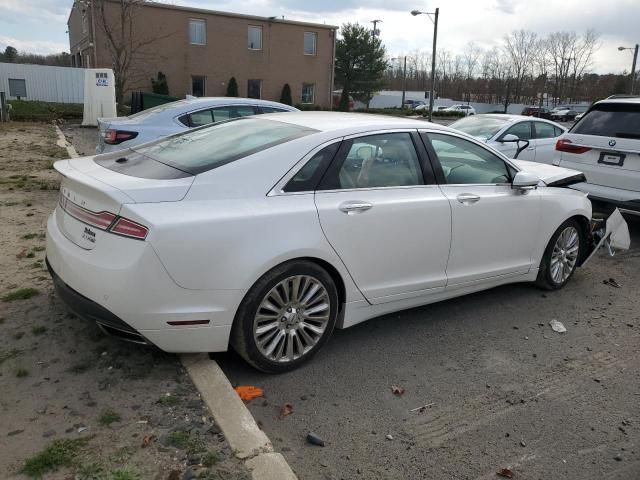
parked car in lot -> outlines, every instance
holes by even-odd
[[[574,119],[578,113],[577,111],[568,107],[560,107],[553,109],[550,113],[551,120],[558,121],[562,121],[566,122]]]
[[[529,116],[546,119],[551,119],[551,114],[548,108],[540,107],[525,107],[522,112],[521,115],[525,116]]]
[[[640,97],[635,98],[616,98],[596,102],[570,130],[557,140],[556,147],[558,154],[555,164],[583,171],[587,181],[574,187],[588,193],[591,199],[619,207],[628,213],[640,214]]]
[[[284,115],[275,114],[233,119],[115,153],[55,162],[55,169],[63,175],[59,205],[48,219],[46,258],[58,295],[83,317],[100,324],[105,331],[135,342],[151,343],[169,352],[211,352],[227,350],[229,343],[252,365],[267,372],[282,372],[299,366],[322,347],[335,327],[345,328],[376,316],[514,282],[530,281],[550,290],[562,288],[595,247],[611,232],[624,241],[626,224],[620,219],[591,235],[591,203],[583,193],[563,187],[583,177],[577,171],[507,158],[482,142],[447,127],[404,118],[329,112],[301,112]]]
[[[226,97],[192,97],[186,99],[168,103],[125,117],[107,118],[98,118],[98,125],[99,138],[95,153],[106,153],[127,148],[170,135],[186,131],[193,128],[228,119],[243,116],[267,113],[299,111],[295,108],[281,103],[262,100]]]
[[[428,104],[424,101],[420,100],[416,100],[408,99],[406,100],[405,100],[403,108],[407,109],[411,109],[414,110],[420,107],[421,108],[428,108]]]
[[[576,122],[580,120],[584,115],[584,113],[579,113],[579,114],[575,116],[574,121],[576,121]]]
[[[532,120],[531,117],[505,114],[482,114],[461,119],[451,124],[450,127],[475,137],[483,141],[510,158],[514,158],[521,146],[523,149],[516,158],[550,164],[557,155],[555,144],[558,137],[566,131],[564,127],[548,120],[540,119]],[[522,140],[527,142],[520,142],[516,140]]]
[[[445,108],[441,111],[448,112],[459,112],[464,113],[465,116],[469,116],[477,114],[476,113],[475,108],[469,105],[457,104]]]

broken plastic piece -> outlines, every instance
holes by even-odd
[[[564,333],[567,331],[563,324],[557,320],[556,319],[552,319],[549,323],[549,324],[554,331],[558,333]]]
[[[243,401],[247,402],[253,399],[259,397],[263,397],[264,393],[263,389],[253,386],[236,386],[235,390]]]

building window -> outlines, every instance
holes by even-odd
[[[301,102],[303,104],[311,104],[315,103],[315,84],[307,83],[303,83],[302,89]]]
[[[197,97],[201,97],[205,96],[206,88],[206,77],[202,76],[192,76],[192,95]]]
[[[189,19],[189,26],[190,44],[206,45],[206,24],[205,20],[199,19]]]
[[[261,97],[262,80],[250,79],[248,82],[247,97],[249,98],[260,99]]]
[[[248,49],[255,50],[262,50],[262,27],[258,26],[248,26]]]
[[[313,32],[304,32],[304,55],[316,55],[317,33]]]
[[[9,90],[9,96],[16,97],[19,99],[23,97],[27,97],[26,83],[25,79],[16,79],[8,78]]]
[[[83,13],[82,20],[82,32],[83,34],[87,34],[88,30],[88,17],[86,13]]]

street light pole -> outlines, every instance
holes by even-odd
[[[432,56],[431,87],[429,103],[429,121],[432,121],[433,109],[434,105],[435,85],[436,48],[437,42],[437,33],[439,13],[439,8],[435,8],[435,12],[425,12],[417,10],[410,11],[412,15],[415,16],[423,14],[427,15],[434,25],[433,42]],[[430,16],[433,15],[433,18]]]
[[[634,93],[635,82],[636,72],[636,66],[639,48],[639,44],[636,44],[635,47],[618,47],[618,51],[630,50],[634,50],[633,57],[631,73],[631,83],[630,94],[633,95]]]

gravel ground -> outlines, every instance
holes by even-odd
[[[56,205],[59,176],[49,167],[54,159],[67,157],[66,151],[55,146],[55,133],[51,124],[0,124],[0,298],[0,478],[25,478],[19,473],[26,464],[33,477],[42,472],[46,478],[124,480],[147,479],[188,479],[197,474],[210,479],[249,479],[248,474],[242,463],[236,459],[177,358],[153,349],[123,343],[105,336],[94,326],[75,317],[56,297],[44,265],[44,235],[47,217]],[[24,297],[13,300],[9,295]]]
[[[251,401],[250,410],[302,480],[347,479],[493,479],[501,468],[511,468],[516,479],[640,479],[640,261],[640,222],[631,223],[633,250],[610,257],[596,257],[589,266],[579,270],[564,290],[546,293],[528,284],[512,285],[386,316],[337,332],[321,353],[309,365],[285,375],[267,376],[250,369],[234,352],[215,356],[232,383],[256,385],[265,389],[267,399]],[[305,437],[312,430],[327,442],[324,448],[306,444]],[[568,333],[555,333],[548,324],[554,318],[564,323]],[[280,420],[278,413],[282,404],[291,402],[294,413]],[[402,397],[392,394],[393,385],[406,389]],[[602,283],[614,277],[620,289]]]

